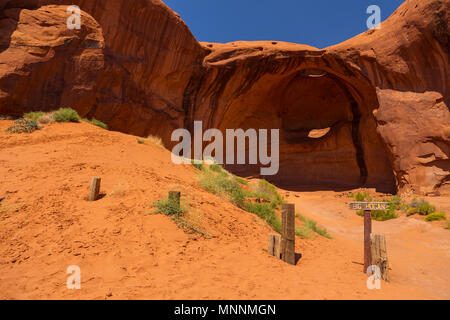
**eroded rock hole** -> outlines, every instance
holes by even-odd
[[[372,185],[366,185],[369,177],[369,169],[366,157],[368,147],[380,148],[376,132],[375,124],[371,127],[361,123],[370,120],[368,111],[364,109],[364,113],[348,89],[344,80],[321,70],[311,69],[301,71],[287,78],[260,82],[249,92],[231,105],[224,116],[220,126],[222,129],[231,128],[280,129],[280,167],[277,175],[265,178],[281,187],[315,189],[349,189],[363,186],[376,187],[383,178]],[[232,172],[245,176],[258,176],[259,166],[227,166]],[[373,167],[372,172],[380,171],[380,174],[386,174],[386,183],[391,189],[393,178],[389,168]]]

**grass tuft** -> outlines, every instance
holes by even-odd
[[[304,223],[305,224],[301,227],[296,228],[296,234],[302,237],[307,238],[312,235],[312,231],[320,235],[329,239],[332,239],[332,236],[328,233],[326,229],[317,226],[317,222],[312,220],[305,217],[300,214],[296,214],[296,217]],[[297,228],[299,232],[299,234],[297,234],[297,233]]]
[[[156,213],[161,213],[166,215],[169,216],[177,215],[178,216],[187,211],[186,210],[183,206],[179,205],[177,201],[173,199],[167,199],[169,198],[156,202],[151,206],[156,208],[155,214]]]
[[[151,135],[150,134],[147,138],[147,140],[151,143],[164,148],[165,147],[163,143],[161,138],[157,136]]]
[[[86,118],[82,118],[84,119],[81,119],[81,121],[92,124],[93,125],[100,127],[106,130],[108,130],[108,126],[104,123],[94,118],[95,119],[90,120]]]

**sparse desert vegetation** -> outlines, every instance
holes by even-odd
[[[265,180],[260,180],[256,183],[250,183],[246,180],[239,177],[234,176],[217,164],[205,165],[199,166],[197,163],[196,167],[200,170],[199,179],[201,187],[214,194],[226,197],[235,205],[240,208],[256,215],[268,223],[274,231],[281,232],[281,221],[276,212],[280,210],[284,201],[282,197],[278,192],[275,186]],[[302,217],[300,221],[303,225],[296,227],[296,235],[305,238],[313,238],[313,232],[328,238],[332,238],[325,229],[318,227],[316,222]]]
[[[372,211],[372,219],[378,221],[385,221],[397,218],[400,213],[405,213],[408,217],[417,214],[425,216],[425,221],[430,222],[428,221],[446,220],[446,215],[442,212],[436,212],[436,207],[423,199],[414,198],[408,203],[398,196],[394,196],[388,199],[383,199],[377,200],[372,198],[370,194],[366,192],[358,192],[355,194],[351,193],[349,197],[353,198],[356,201],[364,201],[368,202],[372,201],[389,202],[389,210],[376,210]],[[356,212],[360,216],[364,216],[364,213],[361,209]]]
[[[30,112],[23,115],[24,118],[42,124],[47,124],[55,122],[60,122],[58,123],[67,122],[77,122],[82,121],[102,128],[106,130],[108,129],[108,126],[104,123],[94,118],[90,120],[86,118],[81,118],[78,113],[74,110],[70,108],[60,108],[59,110],[47,112],[39,111]]]
[[[82,119],[81,120],[81,121],[92,124],[93,125],[100,127],[106,130],[108,130],[108,126],[104,123],[96,119],[95,118],[91,120],[84,118]]]
[[[187,208],[188,206],[184,204],[185,200],[179,204],[176,199],[168,197],[151,205],[157,210],[152,214],[163,214],[171,218],[179,228],[183,229],[185,232],[192,233],[192,232],[201,234],[207,236],[211,236],[203,227],[204,216],[202,215],[200,211],[195,208]]]
[[[11,133],[30,133],[36,130],[40,130],[41,128],[35,121],[28,119],[19,119],[14,121],[14,124],[6,129],[6,132]]]
[[[151,143],[164,148],[164,145],[161,138],[157,136],[153,135],[149,135],[147,138],[147,140]]]

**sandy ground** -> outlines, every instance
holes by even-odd
[[[200,189],[195,178],[196,170],[190,165],[178,166],[171,163],[169,151],[151,144],[138,144],[134,136],[104,130],[86,123],[46,125],[44,129],[31,134],[11,135],[4,133],[12,121],[0,121],[0,200],[0,245],[0,298],[5,299],[450,299],[450,231],[443,229],[442,223],[428,223],[415,218],[404,218],[374,224],[374,232],[386,234],[391,265],[391,283],[383,282],[381,290],[369,290],[366,286],[367,275],[362,272],[363,251],[362,244],[362,218],[346,208],[350,199],[341,193],[329,192],[283,192],[289,201],[296,203],[297,211],[326,227],[334,237],[330,240],[319,236],[309,240],[296,238],[296,252],[302,255],[295,267],[267,255],[267,236],[272,230],[257,217],[236,208],[227,202]],[[168,190],[181,189],[189,206],[203,216],[203,226],[212,236],[208,237],[185,234],[166,216],[145,214],[152,211],[150,204],[165,197]],[[81,267],[81,290],[66,289],[67,269],[71,264]],[[101,199],[95,202],[86,201],[92,176],[102,177]],[[450,198],[432,198],[431,201],[450,212]]]

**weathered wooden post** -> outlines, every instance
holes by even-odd
[[[281,235],[269,234],[268,239],[268,253],[273,256],[277,257],[279,260],[281,257]]]
[[[371,240],[370,240],[372,229],[372,225],[371,214],[372,210],[386,210],[389,208],[389,204],[386,202],[354,202],[350,203],[350,210],[364,210],[364,267],[363,272],[366,273],[372,261],[371,256]]]
[[[367,272],[367,270],[371,264],[371,253],[370,242],[370,238],[372,231],[372,227],[371,210],[364,210],[364,268],[363,272]]]
[[[180,202],[181,192],[177,191],[169,191],[169,197],[168,195],[169,202],[172,202],[176,204],[178,209],[179,207],[180,209]]]
[[[295,265],[295,204],[282,204],[282,226],[281,249],[281,256],[283,261],[290,264]]]
[[[98,198],[100,190],[101,178],[97,177],[93,177],[91,182],[89,198],[87,199],[90,201],[96,201]]]
[[[387,254],[385,235],[372,234],[370,239],[371,243],[371,249],[372,265],[376,265],[380,271],[381,279],[389,283],[389,274],[388,272],[389,266]]]

